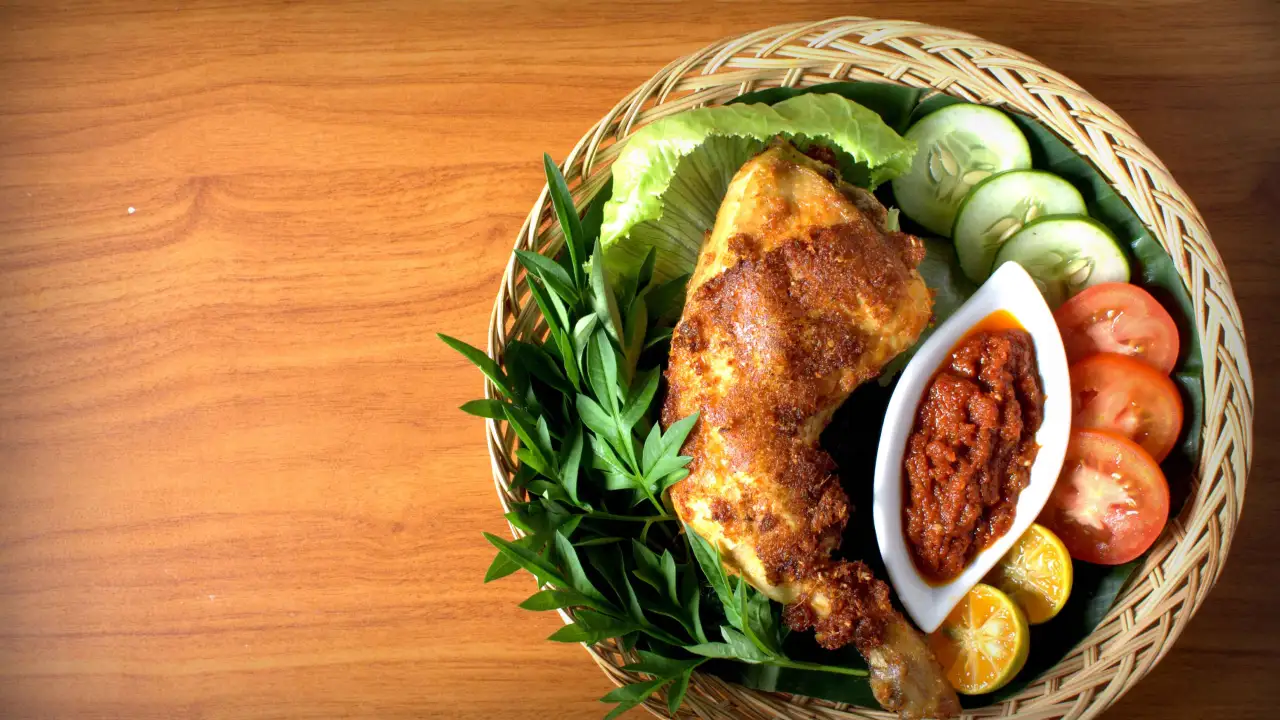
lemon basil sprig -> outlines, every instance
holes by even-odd
[[[486,583],[523,569],[534,575],[541,588],[520,605],[527,610],[567,610],[575,621],[551,634],[551,641],[595,643],[614,637],[640,660],[623,668],[653,678],[619,688],[601,699],[618,705],[607,716],[613,718],[666,687],[668,709],[674,714],[682,702],[693,670],[712,659],[862,675],[866,671],[791,661],[781,649],[786,632],[777,606],[737,577],[727,575],[713,546],[681,526],[664,499],[667,488],[687,476],[690,458],[679,451],[698,418],[693,414],[662,430],[657,420],[659,387],[673,327],[683,307],[687,275],[656,282],[654,278],[656,251],[650,248],[634,274],[609,275],[599,243],[602,204],[597,202],[580,219],[559,169],[544,155],[550,196],[565,243],[555,258],[520,249],[515,256],[526,271],[529,292],[547,328],[540,338],[508,342],[500,365],[483,352],[452,337],[438,336],[479,368],[496,389],[496,397],[464,403],[463,412],[507,423],[521,441],[511,489],[528,497],[505,516],[525,534],[515,541],[484,533],[499,552],[484,577]]]

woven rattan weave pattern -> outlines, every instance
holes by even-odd
[[[1198,211],[1161,163],[1121,118],[1072,81],[1023,54],[963,32],[910,22],[848,17],[812,23],[779,26],[716,42],[668,65],[616,105],[577,143],[562,166],[580,208],[603,185],[623,140],[640,125],[693,107],[721,103],[745,92],[776,86],[805,86],[841,80],[870,80],[930,88],[972,101],[1009,107],[1032,116],[1053,130],[1101,170],[1171,255],[1194,300],[1194,323],[1202,339],[1205,405],[1201,456],[1189,501],[1151,552],[1140,574],[1100,625],[1062,662],[1012,700],[965,714],[969,717],[1086,718],[1095,717],[1144,676],[1172,645],[1217,579],[1237,524],[1252,452],[1253,387],[1240,315],[1225,270]],[[701,674],[695,676],[680,716],[723,719],[889,718],[883,711],[754,691]],[[499,360],[507,340],[538,334],[537,315],[513,256],[507,264],[489,326],[489,354]],[[505,509],[511,497],[507,485],[514,464],[515,436],[506,426],[489,421],[486,430],[495,484]],[[514,246],[552,253],[561,242],[544,188]],[[618,669],[625,661],[616,647],[607,642],[587,650],[615,682],[634,680]],[[646,706],[665,715],[660,696]]]

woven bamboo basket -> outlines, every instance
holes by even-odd
[[[1192,496],[1152,550],[1143,567],[1099,626],[1056,666],[1012,700],[966,713],[966,717],[1036,718],[1095,718],[1145,675],[1171,647],[1218,578],[1237,525],[1251,458],[1254,391],[1241,318],[1225,269],[1199,212],[1165,167],[1123,119],[1068,78],[1021,53],[964,32],[912,22],[846,17],[817,22],[782,25],[723,40],[671,63],[609,110],[573,148],[562,167],[579,209],[601,188],[626,137],[643,124],[690,108],[723,103],[743,93],[775,86],[800,87],[841,80],[890,82],[952,94],[966,100],[1012,108],[1036,118],[1093,162],[1169,252],[1194,301],[1194,324],[1202,339],[1205,407],[1199,465],[1192,480]],[[883,711],[748,689],[708,675],[696,674],[680,717],[762,719],[766,718],[843,720],[893,717]],[[508,261],[489,324],[488,354],[500,361],[507,340],[539,335],[539,319],[514,256]],[[554,254],[562,242],[545,187],[516,239],[515,247]],[[499,500],[508,511],[516,439],[509,427],[489,420],[487,440]],[[608,642],[586,649],[615,684],[641,680],[618,669],[627,662],[618,647]],[[645,707],[665,717],[665,702],[657,695]],[[495,389],[486,383],[486,397],[494,397]]]

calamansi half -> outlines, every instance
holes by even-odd
[[[989,585],[979,584],[973,587],[947,617],[939,628],[928,636],[928,642],[950,683],[957,692],[969,695],[985,694],[1003,687],[1023,668],[1029,653],[1029,627],[1024,613],[1008,595]]]
[[[1044,623],[1056,616],[1065,604],[1070,594],[1073,581],[1073,569],[1069,553],[1061,540],[1050,529],[1038,524],[1032,524],[987,576],[984,581],[1008,594],[1023,611],[1031,625]]]

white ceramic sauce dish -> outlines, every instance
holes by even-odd
[[[894,589],[908,613],[924,632],[933,632],[962,598],[998,562],[1036,519],[1051,493],[1061,469],[1070,430],[1071,402],[1069,379],[1063,343],[1052,314],[1031,277],[1019,264],[1008,262],[999,267],[980,289],[926,340],[904,370],[889,403],[878,446],[874,482],[873,515],[878,545]],[[1045,398],[1042,423],[1035,437],[1039,448],[1031,469],[1029,483],[1019,496],[1012,528],[976,556],[961,574],[946,584],[930,584],[918,571],[908,549],[904,526],[904,454],[920,402],[935,373],[969,331],[993,313],[1006,310],[1032,337]]]

